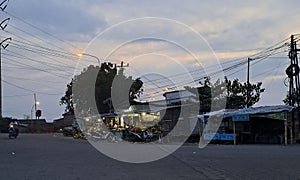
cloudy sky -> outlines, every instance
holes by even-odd
[[[196,79],[220,70],[223,66],[240,62],[246,62],[248,57],[255,57],[255,53],[263,51],[279,42],[286,43],[291,34],[300,33],[299,10],[300,1],[283,1],[232,1],[188,1],[184,2],[175,0],[158,1],[102,0],[81,1],[77,0],[29,0],[25,1],[17,0],[10,0],[5,12],[1,12],[1,20],[11,18],[5,30],[0,32],[0,38],[12,37],[9,47],[2,51],[3,97],[3,116],[19,118],[30,115],[34,103],[33,94],[37,93],[37,99],[41,104],[37,107],[43,110],[43,117],[50,121],[61,116],[64,111],[64,106],[59,106],[59,101],[72,77],[86,66],[90,64],[98,65],[97,59],[86,55],[80,59],[75,55],[79,51],[98,57],[101,61],[108,60],[118,64],[122,61],[130,64],[126,71],[128,75],[144,78],[145,86],[148,90],[145,96],[146,100],[159,99],[164,88],[168,86],[180,88],[185,85],[197,85],[197,83],[188,83]],[[286,51],[289,47],[284,47],[276,54],[261,61],[255,61],[251,64],[250,81],[255,82],[262,81],[265,92],[257,105],[267,105],[282,104],[282,99],[286,96],[287,87],[283,84],[286,77],[284,72],[289,62]],[[218,74],[217,78],[221,78],[226,74],[230,79],[237,78],[244,82],[246,78],[246,64],[230,71]]]

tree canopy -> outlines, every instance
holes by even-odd
[[[255,84],[247,83],[243,83],[238,80],[239,79],[229,80],[226,76],[222,82],[219,78],[215,83],[211,83],[208,77],[202,82],[200,82],[201,86],[195,88],[191,87],[185,87],[185,89],[195,94],[199,97],[200,107],[200,112],[209,112],[211,109],[211,104],[214,100],[214,105],[216,109],[223,109],[222,104],[228,109],[237,109],[244,108],[248,106],[252,106],[260,100],[260,94],[265,91],[262,87],[262,81]],[[249,92],[249,100],[246,99]],[[226,100],[226,105],[225,103]]]
[[[66,112],[70,112],[74,113],[74,106],[76,106],[76,112],[87,113],[91,115],[114,112],[114,107],[116,102],[112,103],[111,99],[112,95],[112,89],[118,88],[122,90],[128,89],[128,91],[119,91],[123,93],[117,97],[127,97],[122,100],[127,100],[129,104],[137,98],[143,91],[142,87],[144,83],[139,79],[134,80],[131,76],[127,78],[124,74],[124,68],[117,69],[116,65],[111,63],[102,63],[101,67],[95,66],[90,66],[85,69],[78,75],[76,75],[68,85],[64,96],[60,100],[60,105],[66,105]],[[129,108],[124,106],[123,106],[123,108]]]
[[[288,105],[297,106],[298,106],[298,102],[300,102],[300,97],[299,92],[295,89],[297,88],[293,88],[291,94],[288,92],[287,93],[287,94],[285,98],[286,99],[283,99],[284,104]],[[291,99],[290,97],[291,96]]]

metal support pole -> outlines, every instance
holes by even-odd
[[[284,144],[287,145],[287,118],[284,122]]]
[[[2,48],[0,43],[0,117],[2,120],[2,65],[1,54],[1,50]]]
[[[233,125],[234,139],[234,145],[236,145],[236,132],[235,121],[233,121]]]
[[[35,92],[34,95],[34,102],[35,114],[36,120],[37,118],[36,113],[37,107],[36,94]]]
[[[8,45],[8,43],[4,44],[6,41],[11,40],[12,40],[11,36],[10,38],[7,38],[1,41],[0,44],[0,118],[2,118],[2,59],[1,55],[2,55],[1,51],[2,47],[4,49],[6,49]]]
[[[250,96],[250,92],[249,87],[250,89],[249,85],[250,87],[250,76],[249,78],[250,74],[250,60],[252,59],[248,58],[248,62],[247,75],[247,108],[249,108]]]
[[[293,75],[289,75],[290,80],[289,85],[289,104],[290,106],[294,106],[294,102],[293,98],[294,92],[294,79]],[[294,37],[295,36],[291,35],[291,47],[289,56],[290,60],[291,67],[294,63],[294,53],[296,52],[294,46]]]
[[[293,130],[292,137],[292,143],[296,142],[294,141],[298,139],[299,139],[299,132],[300,128],[299,125],[300,124],[295,122],[297,121],[299,122],[299,116],[300,98],[299,94],[300,89],[300,85],[299,72],[295,77],[296,97],[297,109],[297,111],[293,112],[293,116],[292,132]],[[294,48],[296,52],[296,56],[294,58],[294,65],[295,63],[297,67],[299,67],[298,54],[299,49],[297,47],[297,43],[295,40]],[[296,116],[295,117],[295,112],[298,115]]]
[[[2,120],[2,90],[2,64],[1,55],[1,51],[2,47],[4,50],[8,45],[9,44],[4,45],[2,44],[8,40],[9,40],[13,39],[10,37],[5,39],[0,42],[0,119]],[[10,19],[11,18],[7,18],[3,20],[0,24],[0,29],[4,31],[6,28]],[[7,7],[9,1],[7,0],[3,0],[0,4],[0,9],[3,13],[4,11]]]
[[[290,52],[289,50],[290,65],[287,69],[286,72],[290,80],[289,85],[289,105],[291,106],[295,106],[295,104],[296,104],[298,108],[297,110],[298,115],[299,113],[299,108],[300,104],[299,95],[300,86],[299,73],[299,69],[298,56],[297,52],[300,51],[297,47],[297,43],[294,38],[294,35],[291,35]],[[293,142],[293,137],[298,138],[299,134],[299,126],[294,126],[297,124],[296,121],[297,119],[299,122],[299,118],[295,118],[294,113],[296,112],[292,111],[290,127],[290,132],[292,132],[290,135],[290,140],[292,144]]]

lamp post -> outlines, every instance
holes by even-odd
[[[83,56],[87,56],[92,57],[96,59],[97,59],[99,66],[100,67],[101,67],[100,60],[98,57],[93,55],[81,52],[77,52],[77,56],[81,58]]]
[[[34,101],[36,102],[32,105],[31,112],[31,120],[33,116],[33,109],[35,108],[36,111],[36,106],[40,104],[38,101]]]

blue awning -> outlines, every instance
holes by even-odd
[[[267,106],[253,107],[235,110],[231,110],[225,109],[217,111],[199,115],[197,116],[202,120],[204,120],[204,117],[219,116],[223,116],[224,118],[229,117],[231,117],[233,121],[249,121],[249,116],[252,115],[272,114],[276,113],[285,112],[290,112],[296,107],[285,105],[277,105],[275,106]],[[280,119],[283,120],[285,119]]]

